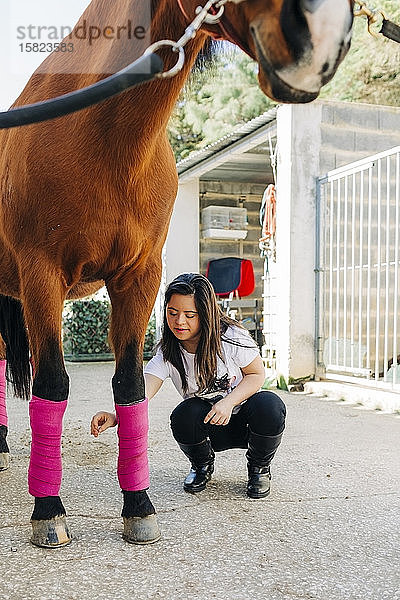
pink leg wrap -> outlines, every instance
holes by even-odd
[[[129,406],[116,405],[116,414],[118,422],[119,450],[118,465],[117,471],[121,489],[125,491],[137,491],[149,488],[149,475],[147,451],[148,421],[148,402],[147,398],[142,402]]]
[[[0,360],[0,425],[8,426],[8,419],[6,405],[6,360]]]
[[[62,426],[62,420],[68,402],[54,402],[33,396],[29,408],[32,433],[32,440],[30,462],[28,477],[29,493],[35,497],[58,496],[61,484],[62,476],[61,444]]]

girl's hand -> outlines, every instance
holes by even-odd
[[[91,421],[91,433],[94,437],[98,437],[99,434],[103,432],[110,427],[114,427],[117,423],[115,414],[103,411],[96,413],[93,417]]]
[[[209,423],[213,425],[227,425],[230,420],[233,408],[234,407],[228,397],[225,397],[214,404],[209,412],[204,419],[204,423]]]

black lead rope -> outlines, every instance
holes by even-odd
[[[400,44],[400,26],[387,19],[383,19],[382,25],[381,29],[379,33],[380,33],[387,38],[392,40]]]
[[[13,108],[5,112],[0,112],[0,129],[6,129],[40,122],[63,116],[91,106],[140,84],[152,80],[164,70],[163,62],[157,54],[150,54],[140,58],[115,74],[92,85],[55,98],[33,104]]]

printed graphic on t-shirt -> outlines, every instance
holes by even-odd
[[[224,396],[232,391],[233,387],[236,377],[234,376],[230,378],[227,372],[221,377],[216,377],[213,381],[207,388],[205,391],[197,394],[198,396],[214,403],[223,398]],[[218,395],[218,392],[225,392],[221,395]]]

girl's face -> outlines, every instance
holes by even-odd
[[[166,317],[168,326],[178,340],[182,341],[185,348],[185,342],[198,342],[200,335],[201,329],[199,317],[194,300],[194,296],[190,295],[173,294],[168,303],[166,309]]]

